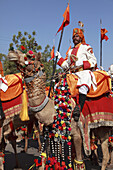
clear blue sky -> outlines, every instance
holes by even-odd
[[[56,33],[62,23],[63,19],[63,14],[67,6],[68,0],[0,0],[0,53],[8,54],[9,45],[12,41],[12,37],[20,31],[23,33],[26,31],[30,34],[34,31],[37,33],[36,38],[38,44],[42,46],[42,52],[48,43],[52,49],[53,43],[55,41],[55,51],[57,50],[60,37],[60,32],[55,36]],[[102,54],[102,61],[104,69],[107,70],[112,63],[113,65],[113,0],[70,0],[70,24],[66,27],[65,27],[62,41],[60,51],[61,54],[64,58],[68,48],[70,44],[70,39],[72,47],[73,45],[72,38],[72,34],[73,28],[78,27],[78,21],[82,21],[84,23],[85,35],[86,42],[92,46],[96,57],[98,62],[98,68],[100,64],[100,18],[102,21],[102,28],[106,28],[108,31],[107,35],[110,39],[107,41],[103,40],[102,47],[103,45]]]

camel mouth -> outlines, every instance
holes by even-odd
[[[7,56],[9,60],[10,61],[14,61],[15,63],[18,59],[15,55],[14,57],[14,53],[13,56],[10,52],[10,54],[7,55],[9,56]]]
[[[10,61],[12,61],[16,62],[18,60],[14,58],[9,58]]]

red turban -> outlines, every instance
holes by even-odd
[[[74,28],[73,31],[73,36],[77,34],[79,35],[82,41],[81,43],[83,43],[81,44],[85,43],[85,38],[84,37],[83,30],[78,28]]]

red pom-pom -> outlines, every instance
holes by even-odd
[[[54,123],[52,127],[55,128],[55,124]]]
[[[66,143],[69,145],[71,145],[71,142]]]
[[[63,122],[62,127],[65,127],[67,125],[64,123]]]
[[[56,120],[56,116],[54,116],[54,120]]]
[[[27,49],[23,46],[21,46],[21,50],[25,51],[23,50]]]
[[[65,166],[65,162],[63,160],[62,162],[62,166]]]
[[[70,128],[69,126],[68,131],[71,131],[71,127]]]
[[[24,60],[27,61],[27,57],[24,57]]]
[[[33,51],[29,50],[29,54],[33,54]]]
[[[59,122],[59,121],[56,122],[58,126]]]

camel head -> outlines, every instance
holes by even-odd
[[[24,74],[31,76],[30,74],[32,73],[32,75],[40,70],[44,70],[43,64],[41,64],[41,53],[39,52],[37,53],[30,50],[25,53],[21,52],[23,51],[17,50],[12,49],[12,50],[9,51],[8,56],[9,61],[14,61],[16,64],[18,69],[22,72],[24,72]]]

